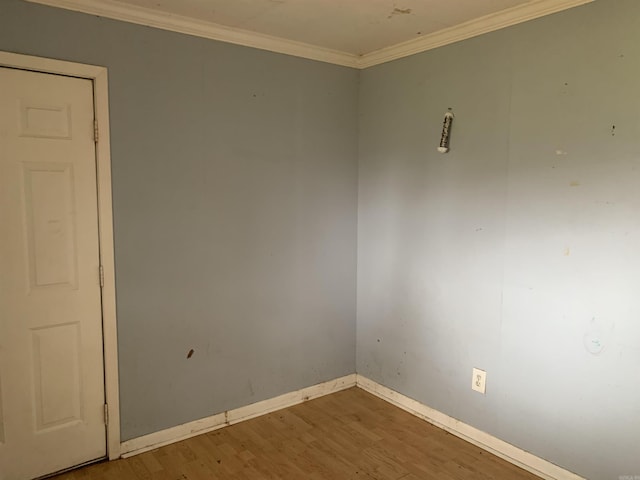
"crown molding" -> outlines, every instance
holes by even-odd
[[[26,0],[31,2],[132,23],[190,35],[294,56],[348,67],[357,68],[358,56],[317,46],[213,23],[194,18],[177,15],[128,4],[114,0]]]
[[[357,68],[362,69],[433,49],[521,23],[595,1],[593,0],[533,0],[525,4],[507,9],[438,31],[428,35],[388,47],[363,55],[358,61]]]
[[[365,54],[361,56],[304,43],[226,26],[201,20],[128,4],[115,0],[26,0],[31,2],[80,12],[185,34],[309,59],[354,68],[363,69],[443,46],[591,2],[596,0],[532,0],[527,3],[485,16],[408,41]]]

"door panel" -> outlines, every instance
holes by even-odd
[[[36,431],[39,432],[51,427],[64,425],[82,420],[82,394],[80,381],[81,361],[79,349],[79,322],[69,324],[57,325],[32,330],[33,350],[34,357],[32,361],[34,373],[34,402],[36,418]]]
[[[27,227],[30,282],[31,287],[43,287],[54,285],[76,286],[76,275],[75,220],[73,215],[74,205],[73,165],[71,163],[53,164],[25,162],[23,168],[25,199],[25,217],[24,222]]]
[[[104,375],[99,258],[95,148],[93,137],[93,84],[88,80],[0,67],[0,462],[0,480],[26,480],[106,456],[106,434],[104,422]]]

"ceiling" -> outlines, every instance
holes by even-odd
[[[415,53],[589,2],[594,0],[29,0],[36,2],[176,31],[329,62],[361,68]]]
[[[130,4],[203,20],[218,24],[296,41],[357,55],[361,55],[424,35],[511,7],[531,2],[529,0],[124,0]]]

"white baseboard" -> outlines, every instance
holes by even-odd
[[[234,424],[342,390],[356,386],[416,416],[546,480],[586,480],[584,478],[460,421],[358,374],[352,374],[340,378],[218,414],[123,442],[121,446],[121,456],[125,458],[158,448],[163,446]]]
[[[269,399],[177,426],[132,439],[121,443],[121,458],[126,458],[195,436],[262,415],[285,408],[319,397],[352,387],[356,386],[356,374],[351,374],[343,377]]]
[[[356,382],[358,387],[400,408],[489,452],[546,480],[585,480],[584,478],[484,432],[386,387],[358,374]]]

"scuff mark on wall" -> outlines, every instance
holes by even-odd
[[[584,346],[589,353],[593,355],[600,355],[605,348],[609,335],[615,330],[615,323],[612,321],[605,321],[597,320],[594,316],[591,320],[589,328],[583,338]]]
[[[387,18],[390,19],[394,16],[397,15],[409,15],[413,12],[411,8],[403,9],[395,7],[391,12]]]

